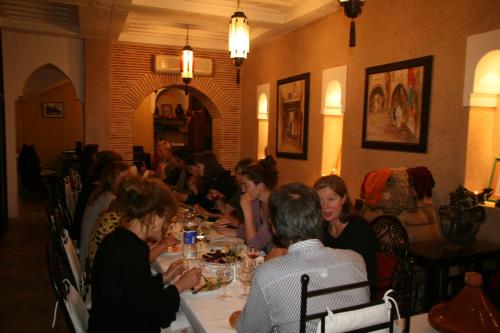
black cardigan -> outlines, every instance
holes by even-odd
[[[161,274],[152,277],[149,260],[149,247],[132,232],[123,228],[118,228],[106,237],[99,247],[94,262],[91,279],[92,305],[88,328],[88,333],[105,332],[138,332],[145,333],[160,332],[160,327],[168,327],[176,317],[180,302],[179,294],[175,286],[170,286],[164,289]]]

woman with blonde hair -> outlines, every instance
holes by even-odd
[[[93,266],[91,280],[92,302],[88,332],[160,332],[160,328],[168,327],[174,319],[180,303],[179,293],[198,284],[201,276],[201,269],[197,268],[185,271],[185,262],[181,260],[174,261],[165,273],[151,275],[148,241],[160,242],[164,237],[170,220],[177,210],[177,204],[168,186],[158,179],[130,176],[122,181],[127,182],[122,186],[123,208],[124,215],[121,220],[121,226],[105,237],[98,249]]]

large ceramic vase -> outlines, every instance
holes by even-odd
[[[486,218],[485,207],[479,206],[457,212],[455,212],[447,206],[442,206],[439,210],[440,224],[443,235],[448,241],[451,246],[457,248],[467,248],[475,239],[480,227]]]

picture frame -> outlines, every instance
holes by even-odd
[[[60,102],[46,102],[42,103],[42,117],[45,118],[63,118],[64,116],[64,103]]]
[[[425,153],[427,149],[427,142],[433,56],[423,57],[366,68],[365,78],[364,107],[362,138],[362,148],[381,149]]]
[[[488,201],[495,201],[499,199],[500,199],[500,157],[496,157],[494,160],[492,169],[489,180],[488,187],[493,189],[493,194],[489,197]]]
[[[175,112],[172,104],[161,104],[160,107],[160,117],[163,118],[176,118]]]
[[[278,80],[277,83],[277,101],[276,130],[276,156],[284,158],[307,160],[308,128],[309,98],[310,72]]]

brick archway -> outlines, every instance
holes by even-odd
[[[188,88],[188,91],[201,101],[206,107],[212,118],[212,132],[213,150],[225,168],[232,169],[240,156],[240,126],[239,108],[234,108],[234,97],[225,92],[212,77],[195,77]],[[133,132],[133,116],[143,99],[153,91],[170,86],[179,86],[179,75],[168,75],[146,74],[139,79],[135,81],[126,92],[120,100],[112,98],[110,112],[110,137],[109,148],[121,154],[127,162],[132,160]]]

